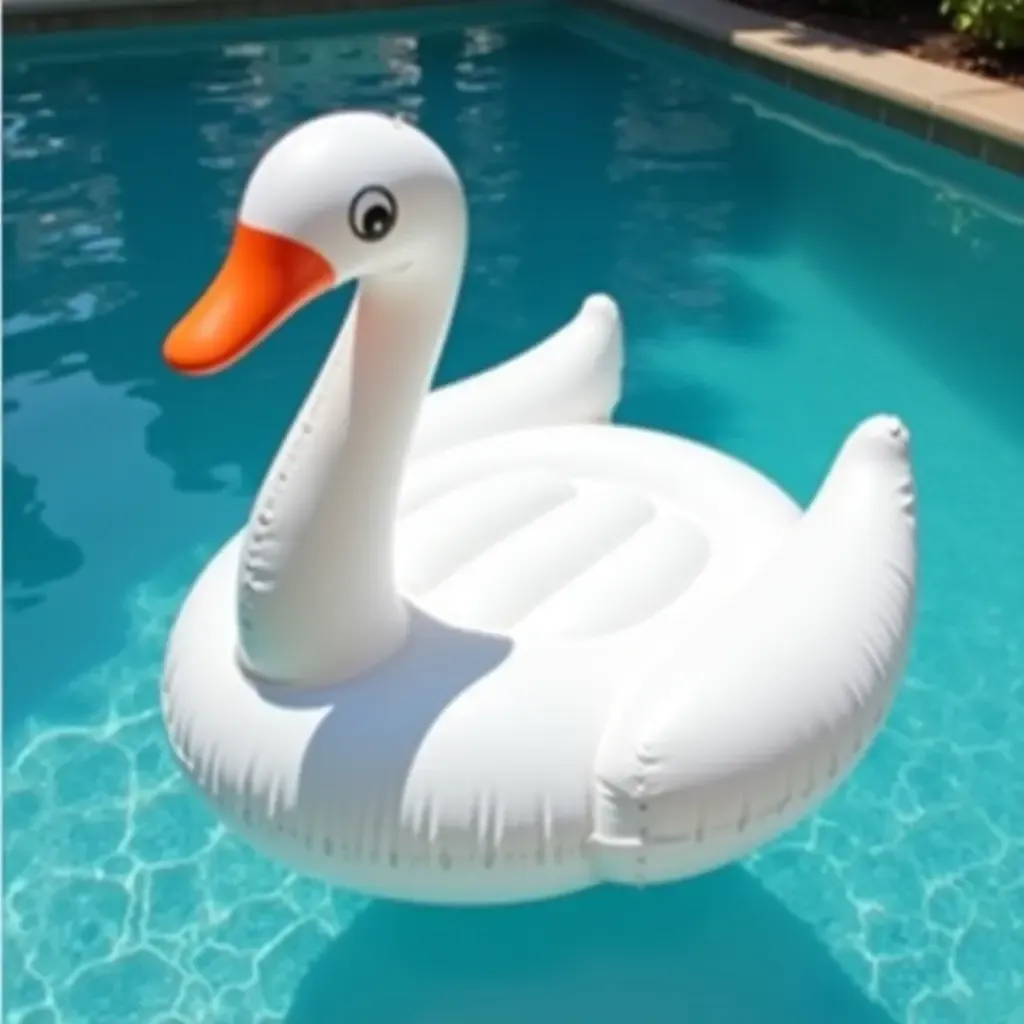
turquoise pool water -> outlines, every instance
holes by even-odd
[[[880,1024],[1024,1021],[1024,305],[1024,183],[584,15],[541,25],[480,8],[471,22],[409,13],[384,20],[259,23],[70,40],[7,42],[4,67],[5,1019],[12,1024],[566,1024]],[[165,748],[156,702],[161,649],[178,600],[212,548],[240,523],[262,472],[332,336],[344,296],[317,303],[231,374],[193,383],[173,378],[159,362],[161,336],[203,284],[222,253],[238,192],[263,146],[302,117],[348,103],[405,111],[438,137],[464,173],[473,206],[472,263],[441,378],[458,377],[510,355],[566,320],[588,290],[607,289],[622,302],[630,342],[623,419],[698,437],[753,461],[806,501],[854,421],[878,409],[896,409],[914,429],[922,525],[921,612],[907,681],[884,733],[851,781],[812,820],[742,864],[691,883],[643,892],[601,890],[535,907],[460,912],[377,904],[289,874],[226,835],[176,773]]]

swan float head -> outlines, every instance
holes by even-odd
[[[397,647],[406,633],[407,614],[394,579],[393,533],[406,455],[455,308],[465,263],[467,228],[465,196],[457,172],[441,149],[414,125],[380,113],[344,110],[307,121],[280,138],[257,163],[243,192],[231,247],[213,283],[166,337],[163,352],[169,366],[191,377],[218,372],[242,358],[294,312],[328,290],[358,278],[360,287],[321,373],[267,473],[253,507],[241,547],[237,607],[239,661],[255,676],[302,685],[312,678],[335,679],[358,671]]]
[[[456,171],[442,150],[429,137],[405,121],[379,113],[346,111],[315,118],[290,131],[266,152],[253,171],[243,195],[230,251],[212,285],[166,338],[163,355],[172,368],[191,376],[218,372],[242,358],[299,308],[331,289],[352,280],[413,274],[430,264],[436,238],[453,239],[461,261],[466,218],[464,193]]]

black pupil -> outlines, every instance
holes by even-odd
[[[376,237],[382,235],[389,228],[391,220],[391,213],[385,205],[375,205],[366,212],[363,218],[363,232],[370,237]]]

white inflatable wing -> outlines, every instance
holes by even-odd
[[[595,293],[585,300],[575,317],[551,336],[505,363],[431,392],[424,405],[412,445],[412,454],[419,458],[462,443],[508,431],[560,424],[609,421],[620,398],[623,363],[623,331],[619,308],[609,296]]]
[[[589,845],[596,873],[604,879],[637,884],[696,874],[732,859],[792,824],[833,790],[874,737],[890,705],[905,660],[913,618],[916,580],[915,500],[907,430],[893,417],[876,417],[863,423],[847,440],[820,491],[785,546],[748,587],[686,651],[634,689],[608,725],[598,749],[595,768],[594,832]]]

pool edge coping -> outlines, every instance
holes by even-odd
[[[959,71],[751,9],[723,0],[567,0],[569,6],[606,14],[799,91],[1019,176],[1024,176],[1024,89]]]

